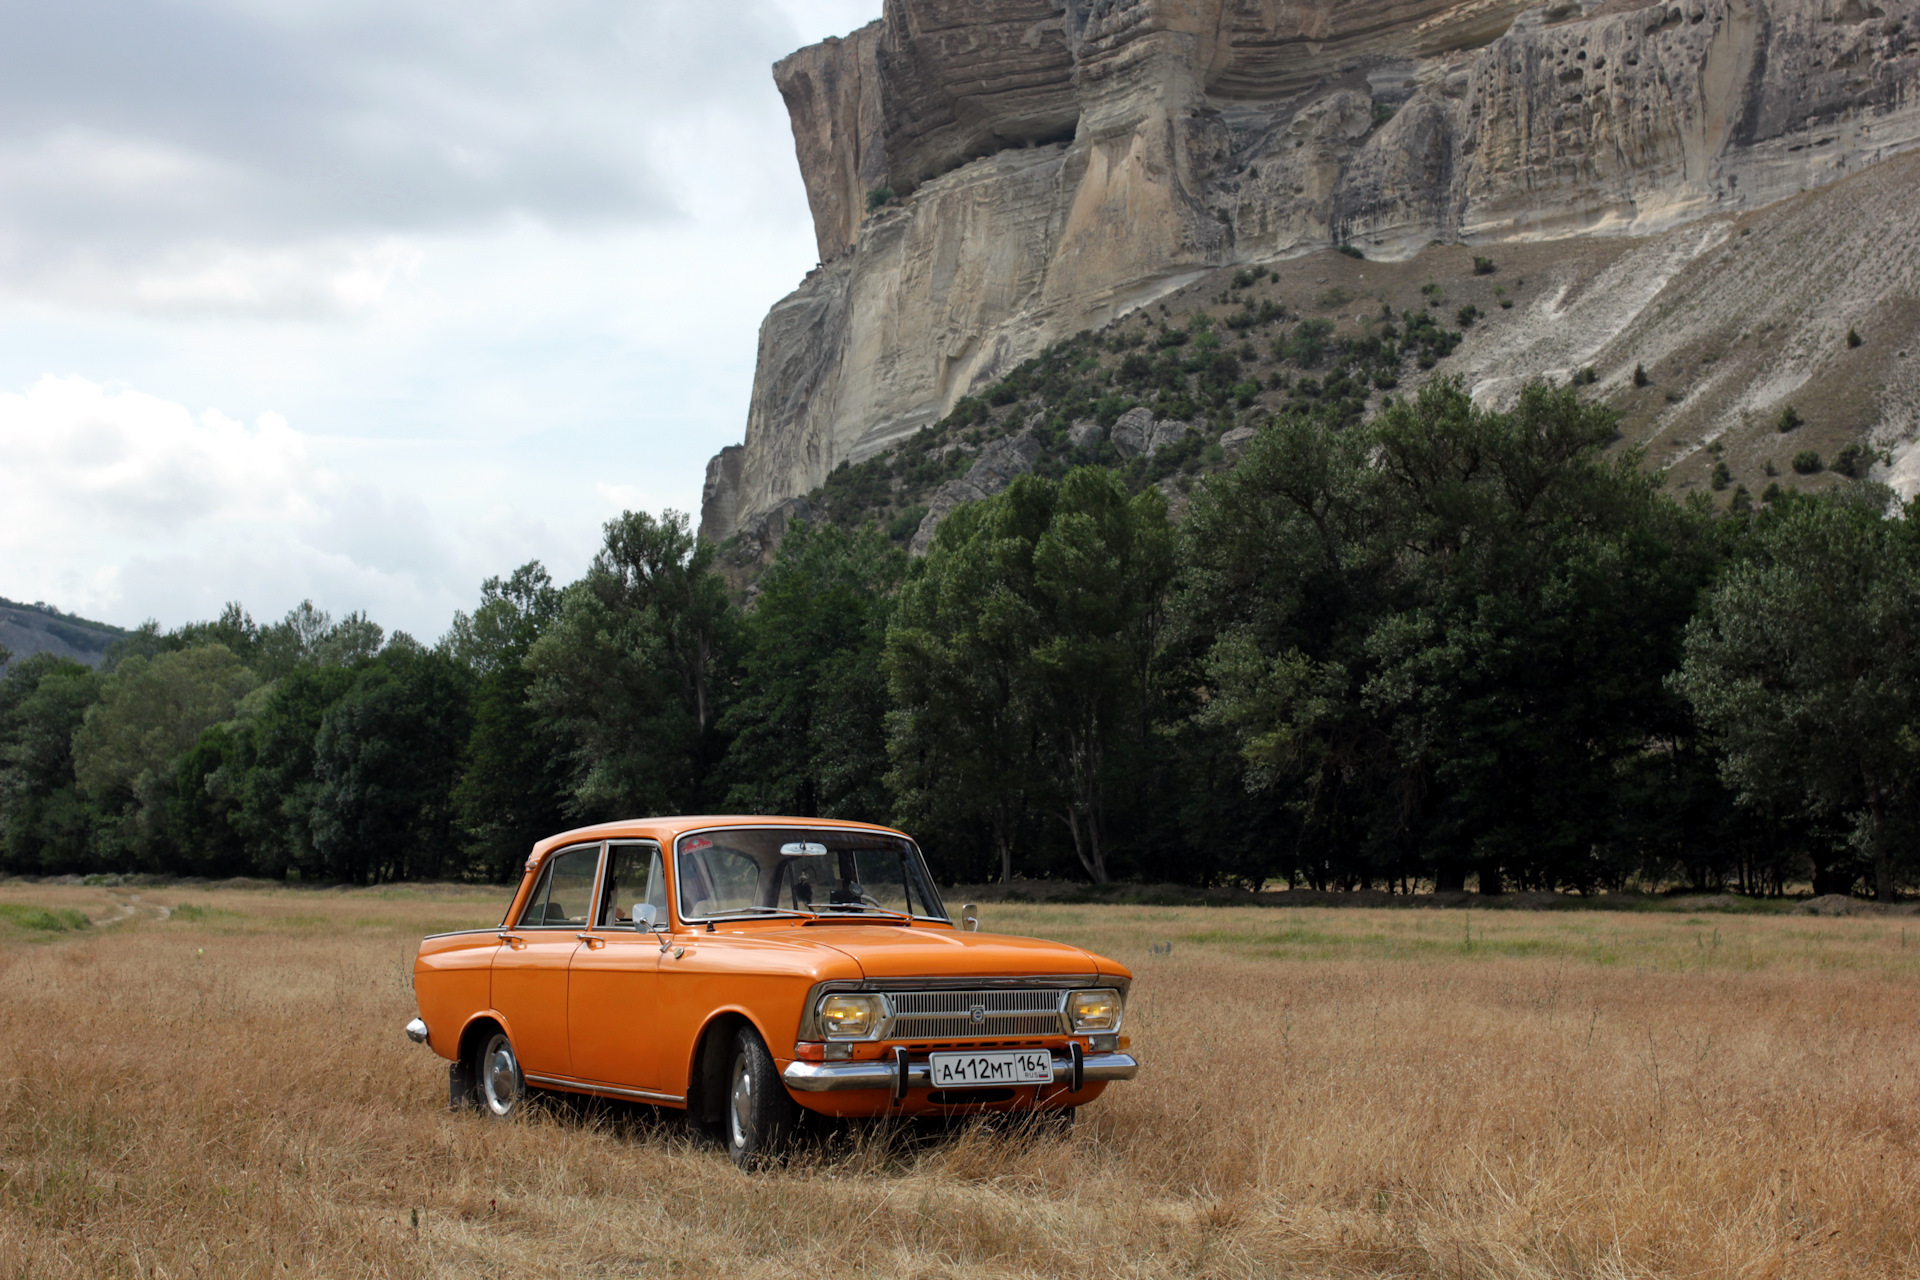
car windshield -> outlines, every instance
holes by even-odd
[[[757,827],[709,830],[682,836],[676,844],[677,885],[682,920],[703,920],[726,916],[813,915],[860,915],[947,919],[916,846],[903,838],[875,832],[831,828]]]

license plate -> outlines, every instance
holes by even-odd
[[[1051,1053],[1044,1049],[1015,1051],[986,1051],[971,1053],[934,1053],[929,1056],[930,1082],[933,1088],[951,1088],[1048,1083],[1054,1078]]]

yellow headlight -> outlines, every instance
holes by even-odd
[[[1112,1031],[1119,1026],[1122,1010],[1122,1001],[1118,991],[1109,989],[1071,992],[1067,1002],[1067,1011],[1073,1032],[1077,1034]]]
[[[884,1011],[878,996],[856,994],[831,994],[822,999],[818,1007],[818,1019],[825,1036],[830,1039],[861,1039],[870,1037],[883,1019]]]

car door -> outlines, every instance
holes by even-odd
[[[667,896],[660,847],[652,841],[610,841],[594,924],[586,941],[571,959],[568,998],[568,1024],[574,1077],[647,1093],[659,1088],[661,1061],[656,1003],[661,940],[668,925]],[[635,927],[634,907],[643,903],[653,906],[661,933]]]
[[[527,1075],[570,1075],[571,1069],[567,1030],[569,966],[592,917],[595,884],[602,846],[598,842],[566,848],[551,854],[516,926],[504,930],[491,967],[492,1004],[507,1020],[522,1070]]]

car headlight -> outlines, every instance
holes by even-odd
[[[1114,1031],[1119,1027],[1122,1013],[1122,998],[1116,989],[1073,991],[1068,998],[1066,1008],[1072,1033],[1079,1034]]]
[[[824,997],[817,1007],[817,1019],[826,1038],[834,1040],[855,1040],[871,1038],[885,1019],[885,1007],[880,997],[866,994],[831,994]]]

